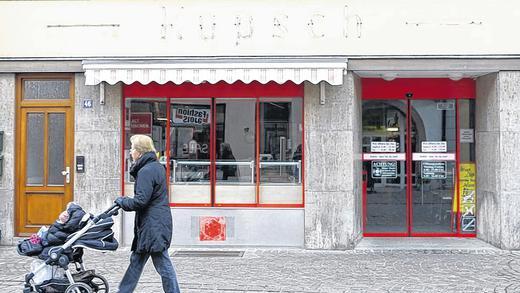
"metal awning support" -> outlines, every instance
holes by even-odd
[[[325,88],[325,84],[324,82],[320,82],[319,87],[320,85],[320,96],[319,94],[320,101],[320,105],[325,105],[326,95]]]
[[[109,84],[120,82],[131,84],[135,82],[146,84],[153,82],[160,84],[171,82],[178,84],[189,82],[196,84],[207,82],[212,84],[222,81],[229,83],[240,81],[247,83],[255,81],[265,83],[273,81],[281,84],[289,81],[299,84],[305,81],[315,84],[326,82],[332,85],[342,85],[343,77],[347,67],[347,59],[336,57],[285,57],[283,58],[209,58],[185,59],[89,59],[82,62],[86,78],[86,85],[95,85],[105,82]]]
[[[103,105],[105,104],[105,82],[100,82],[99,91],[100,89],[100,104]]]

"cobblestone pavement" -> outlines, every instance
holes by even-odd
[[[171,257],[176,267],[182,292],[216,292],[221,293],[260,292],[410,292],[520,292],[520,252],[500,251],[429,250],[391,251],[378,250],[352,251],[314,251],[294,249],[254,249],[248,248],[242,257]],[[14,247],[0,247],[0,292],[21,292],[23,275],[28,272],[32,258],[17,256]],[[127,266],[130,252],[124,248],[117,251],[104,253],[87,251],[84,257],[87,268],[93,268],[108,279],[112,288],[116,287]],[[149,260],[136,292],[141,293],[162,292],[160,280]]]

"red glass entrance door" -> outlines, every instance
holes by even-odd
[[[363,159],[365,187],[364,196],[364,235],[412,236],[431,235],[449,235],[458,233],[456,223],[458,208],[456,203],[457,137],[457,122],[456,99],[425,99],[377,100],[363,101]]]
[[[406,159],[408,122],[407,118],[408,106],[406,101],[396,100],[375,100],[363,102],[363,137],[362,141],[364,177],[364,221],[365,233],[393,233],[399,235],[408,235],[408,191],[407,186],[408,176],[407,172],[408,168]]]
[[[412,235],[424,233],[457,233],[455,222],[457,212],[455,191],[456,187],[456,156],[457,150],[456,135],[457,131],[456,118],[456,100],[449,100],[409,100],[409,118],[411,125],[410,145],[407,162],[411,165],[411,169],[409,189],[411,217],[409,230]]]

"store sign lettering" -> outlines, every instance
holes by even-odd
[[[209,124],[210,122],[210,113],[209,109],[197,109],[186,107],[180,108],[175,109],[175,114],[173,119],[173,123],[178,124],[198,124],[196,125]]]
[[[282,11],[271,15],[264,13],[261,17],[247,13],[223,16],[210,13],[194,16],[184,10],[166,6],[162,6],[162,19],[160,29],[161,40],[172,36],[181,41],[186,39],[188,33],[195,27],[199,32],[200,38],[205,41],[217,39],[219,31],[228,33],[233,32],[236,46],[240,45],[242,40],[267,37],[281,39],[290,35],[301,35],[305,34],[314,39],[340,34],[345,38],[354,37],[361,38],[362,24],[361,16],[344,4],[342,14],[328,15],[318,10],[308,16],[294,15]],[[265,26],[266,22],[271,27],[263,36],[259,33]],[[217,27],[225,28],[218,31]]]

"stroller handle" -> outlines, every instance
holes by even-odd
[[[116,213],[120,208],[120,206],[114,203],[111,207],[104,212],[102,213],[107,214],[111,216],[115,214],[113,213]]]
[[[93,219],[93,222],[96,223],[101,220],[106,218],[111,217],[117,214],[120,208],[120,206],[116,204],[113,204],[110,208],[105,211],[97,216]]]

